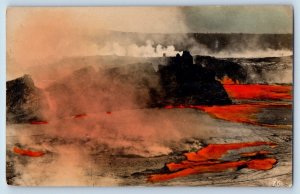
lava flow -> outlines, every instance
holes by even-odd
[[[220,83],[224,85],[231,84],[239,84],[239,81],[237,80],[235,81],[228,77],[229,76],[224,76],[223,79],[219,80],[218,81],[222,82]]]
[[[291,96],[292,90],[292,86],[280,85],[271,85],[251,84],[223,84],[223,86],[226,91],[231,98],[236,99],[240,99],[271,100],[284,100],[282,99],[288,100],[292,99],[292,94]]]
[[[284,108],[291,109],[292,105],[291,104],[287,104],[257,103],[249,103],[247,104],[239,104],[220,106],[196,106],[196,108],[200,109],[217,118],[229,121],[244,123],[262,126],[272,127],[276,127],[277,125],[268,124],[258,120],[258,114],[262,113],[265,109],[273,109]]]
[[[183,105],[175,106],[169,105],[164,107],[167,109],[178,108],[188,108],[200,110],[205,112],[211,115],[212,116],[223,120],[235,122],[244,123],[262,126],[272,127],[276,127],[278,125],[273,125],[261,122],[258,121],[258,116],[256,116],[265,110],[265,109],[272,108],[272,109],[277,108],[284,108],[291,109],[293,105],[289,104],[283,104],[270,103],[262,102],[259,102],[255,103],[238,104],[228,105],[217,106],[191,105]]]
[[[45,153],[41,151],[35,151],[27,150],[16,147],[14,147],[13,150],[14,153],[25,156],[35,157],[39,157],[44,155]]]
[[[166,168],[168,169],[168,173],[164,174],[154,174],[149,176],[148,179],[149,182],[154,182],[165,181],[176,178],[188,176],[194,174],[206,173],[221,172],[228,170],[235,170],[243,168],[247,168],[257,170],[267,170],[272,169],[277,162],[277,160],[273,158],[266,158],[267,154],[271,154],[271,152],[264,150],[266,145],[270,148],[274,148],[276,144],[269,142],[250,142],[246,143],[219,144],[212,144],[202,149],[197,152],[190,152],[185,154],[186,160],[179,163],[173,163],[166,164]],[[232,161],[225,161],[221,159],[230,153],[235,152],[239,155],[239,159],[237,161],[234,157]],[[253,148],[253,152],[247,152],[246,150]]]
[[[235,99],[242,99],[263,100],[280,100],[285,99],[289,100],[292,99],[292,86],[288,85],[278,85],[256,84],[240,84],[238,80],[233,80],[227,76],[224,76],[222,80],[219,80],[223,85],[224,88],[230,97],[230,98]]]
[[[272,147],[276,146],[276,144],[269,142],[250,142],[248,143],[242,143],[222,144],[211,144],[195,153],[195,152],[186,153],[185,155],[189,161],[197,161],[201,162],[202,161],[215,160],[219,159],[230,150],[237,150],[246,147],[252,147],[266,145]]]

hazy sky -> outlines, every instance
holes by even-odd
[[[163,33],[194,32],[207,32],[228,33],[232,32],[241,33],[292,33],[293,18],[292,9],[290,6],[198,6],[196,7],[109,7],[71,8],[14,8],[9,11],[9,16],[14,19],[14,24],[29,22],[28,20],[57,18],[58,15],[63,20],[67,19],[76,21],[77,25],[81,25],[86,28],[89,25],[93,26],[94,30],[98,28],[108,29],[120,31],[143,32],[159,32]]]
[[[24,73],[28,67],[44,64],[48,64],[67,56],[84,56],[97,55],[100,53],[99,44],[106,38],[105,34],[110,30],[130,32],[157,33],[172,33],[205,32],[228,33],[232,32],[241,33],[292,33],[292,8],[288,6],[237,6],[233,7],[225,6],[200,6],[198,7],[94,7],[70,8],[62,7],[56,8],[46,7],[42,8],[36,7],[17,7],[9,8],[7,12],[7,77],[9,78]],[[96,39],[99,41],[92,41]]]
[[[252,33],[292,33],[293,29],[293,23],[292,19],[293,17],[292,8],[289,6],[234,6],[236,7],[230,6],[225,7],[219,6],[209,6],[205,7],[190,7],[182,8],[183,15],[185,16],[185,21],[190,31],[195,32],[221,32]]]

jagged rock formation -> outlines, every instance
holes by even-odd
[[[7,82],[6,85],[7,89],[6,90],[6,118],[8,122],[16,123],[29,122],[27,121],[39,120],[42,118],[41,111],[42,107],[47,107],[46,100],[45,102],[45,97],[41,89],[40,89],[35,86],[33,81],[29,75],[23,75],[25,76]]]
[[[224,76],[228,76],[229,77],[234,81],[238,81],[241,83],[245,82],[247,78],[247,72],[245,68],[240,65],[240,64],[233,61],[223,59],[219,59],[209,56],[198,56],[198,55],[194,57],[195,63],[211,71],[215,72],[216,79],[217,78],[221,80]]]
[[[216,75],[214,71],[208,68],[202,66],[198,64],[193,64],[193,58],[188,51],[184,51],[181,57],[178,53],[176,57],[172,58],[167,66],[159,66],[159,71],[162,86],[165,93],[160,104],[165,105],[178,105],[182,104],[187,105],[216,105],[231,104],[231,101],[221,83],[215,79]]]

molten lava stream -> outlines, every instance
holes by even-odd
[[[222,144],[211,144],[204,148],[199,150],[198,152],[191,152],[184,154],[186,157],[188,161],[199,162],[211,160],[215,160],[219,159],[230,150],[236,150],[247,147],[253,147],[265,145],[266,146],[274,147],[277,145],[276,144],[269,142],[248,142],[246,143],[242,143]]]
[[[272,169],[274,164],[276,164],[276,159],[271,158],[267,158],[265,159],[256,159],[248,161],[240,160],[242,161],[226,162],[220,163],[212,165],[199,165],[192,167],[186,168],[182,170],[173,173],[167,174],[157,174],[151,175],[148,177],[148,181],[151,182],[156,182],[165,181],[176,178],[183,177],[195,174],[206,173],[223,172],[229,170],[236,170],[243,167],[252,169],[257,170],[268,170]]]
[[[288,99],[288,100],[292,99],[292,86],[288,85],[278,85],[256,84],[240,84],[238,80],[233,80],[227,76],[224,76],[222,80],[219,80],[223,85],[224,88],[229,95],[231,99],[246,99],[267,100],[277,100]]]
[[[235,99],[240,99],[271,100],[291,100],[292,98],[292,86],[274,85],[270,85],[250,84],[224,84],[223,86],[230,98]]]
[[[265,157],[271,152],[262,150],[251,152],[240,153],[240,157],[238,161],[222,161],[222,157],[230,151],[239,150],[243,148],[264,146],[268,146],[273,149],[276,145],[276,144],[269,142],[248,142],[246,143],[218,144],[211,144],[197,152],[190,152],[185,154],[187,160],[185,160],[179,163],[172,162],[165,165],[170,173],[162,174],[154,174],[149,176],[148,179],[149,182],[153,182],[166,181],[174,178],[183,177],[195,174],[221,172],[229,170],[236,170],[240,168],[246,168],[258,170],[267,170],[272,169],[277,162],[277,160],[273,158],[265,158],[259,159],[255,158],[256,156]]]
[[[274,125],[258,122],[257,115],[263,111],[264,109],[271,108],[286,108],[291,109],[293,105],[289,104],[281,104],[262,102],[255,102],[257,103],[237,104],[230,105],[214,106],[207,106],[201,105],[197,106],[193,105],[185,105],[175,106],[169,105],[164,107],[167,109],[180,108],[188,108],[201,110],[217,118],[229,121],[236,122],[245,123],[262,126],[272,127],[276,127],[278,125]]]
[[[35,157],[39,157],[44,155],[46,153],[39,151],[35,151],[27,150],[16,147],[14,147],[13,150],[14,153],[25,156]]]
[[[245,123],[262,126],[272,127],[276,127],[278,125],[273,125],[265,123],[259,122],[257,117],[259,113],[263,112],[265,110],[263,109],[274,108],[285,108],[290,109],[293,107],[289,104],[282,104],[260,103],[253,103],[251,104],[239,104],[220,106],[198,106],[197,108],[206,112],[216,117],[217,118],[229,121]]]

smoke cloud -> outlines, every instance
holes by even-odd
[[[41,69],[45,68],[44,71],[49,71],[46,66],[50,64],[54,64],[65,58],[74,57],[105,55],[110,55],[140,57],[150,57],[173,56],[178,52],[185,50],[190,50],[193,55],[208,55],[218,57],[250,57],[283,56],[292,55],[290,40],[288,39],[278,42],[278,37],[271,38],[267,42],[258,35],[251,37],[250,39],[246,37],[234,38],[229,39],[220,35],[216,34],[216,38],[202,37],[198,38],[190,36],[187,32],[191,32],[191,25],[186,21],[188,8],[182,9],[178,7],[139,7],[138,9],[134,7],[119,8],[113,7],[107,7],[103,8],[86,8],[82,9],[74,8],[8,8],[7,14],[7,81],[21,76],[34,67]],[[275,49],[271,47],[279,43]],[[284,46],[287,42],[288,46]]]
[[[154,42],[150,40],[147,40],[145,44],[146,45],[138,46],[137,44],[133,44],[125,45],[125,47],[122,47],[119,43],[115,42],[111,43],[106,43],[103,48],[100,49],[100,53],[103,55],[112,55],[123,56],[144,57],[161,57],[165,55],[166,56],[171,57],[169,56],[174,56],[179,53],[180,54],[182,54],[182,51],[176,51],[174,46],[173,45],[165,46],[159,44],[154,46]]]
[[[7,12],[7,46],[8,68],[7,78],[11,79],[21,75],[31,66],[50,64],[62,58],[73,56],[89,56],[98,55],[102,52],[99,48],[104,46],[104,44],[97,45],[95,39],[99,42],[107,39],[112,30],[142,32],[157,32],[161,33],[170,32],[176,32],[176,29],[182,32],[187,31],[183,21],[178,18],[182,17],[180,10],[175,7],[156,8],[150,7],[139,8],[131,7],[125,8],[106,7],[104,8],[86,8],[82,9],[74,8],[9,8]],[[118,49],[117,43],[111,42],[108,47]],[[136,49],[133,44],[129,50],[132,52]],[[146,50],[150,47],[146,45]]]

